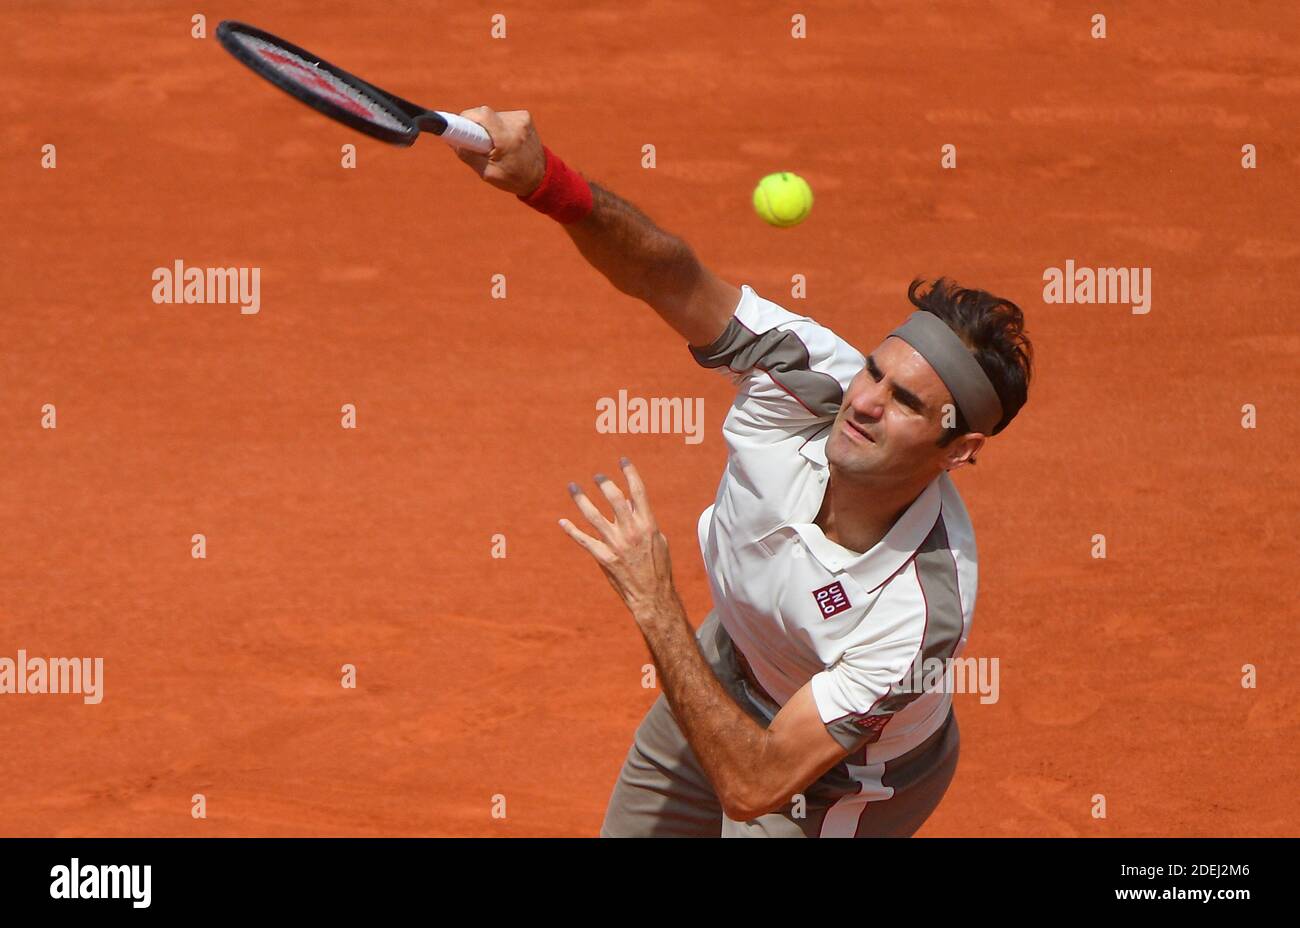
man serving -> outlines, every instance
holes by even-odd
[[[559,221],[586,259],[620,290],[649,304],[689,345],[696,362],[732,377],[738,393],[723,426],[729,460],[714,500],[697,527],[715,607],[694,634],[673,585],[667,542],[657,528],[645,488],[633,465],[622,461],[627,493],[605,476],[596,482],[613,516],[609,518],[575,485],[569,486],[587,530],[561,519],[564,531],[594,557],[625,602],[650,648],[664,690],[639,727],[610,800],[601,832],[605,836],[906,836],[914,833],[939,803],[955,771],[960,740],[949,691],[916,683],[934,677],[929,668],[957,658],[969,635],[977,587],[976,550],[968,516],[948,473],[970,463],[1026,402],[1032,353],[1019,307],[985,292],[914,280],[907,292],[913,309],[866,357],[828,329],[710,273],[684,241],[660,229],[632,205],[577,174],[541,144],[527,112],[464,111],[490,133],[495,147],[487,155],[457,151],[482,178]]]

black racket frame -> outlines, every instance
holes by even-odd
[[[412,145],[422,131],[430,131],[440,135],[446,124],[437,114],[388,92],[275,35],[242,22],[227,20],[218,25],[216,34],[223,47],[240,62],[278,88],[323,114],[369,136],[391,144],[404,147]],[[328,72],[362,93],[372,97],[386,106],[392,116],[407,127],[405,131],[397,131],[371,122],[303,89],[296,83],[281,77],[279,73],[262,62],[258,56],[239,42],[236,33],[249,35],[289,52]]]

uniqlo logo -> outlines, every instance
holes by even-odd
[[[849,609],[851,604],[840,582],[836,582],[812,592],[824,619],[829,618]]]

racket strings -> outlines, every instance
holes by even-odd
[[[327,70],[318,67],[315,63],[274,44],[240,32],[236,37],[240,44],[255,54],[283,80],[296,84],[310,94],[323,99],[344,111],[390,130],[404,132],[408,130],[407,125],[391,113],[384,103],[365,93]]]

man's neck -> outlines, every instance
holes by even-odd
[[[852,551],[864,553],[881,541],[896,522],[932,481],[933,475],[903,484],[884,484],[868,481],[854,481],[832,468],[821,507],[814,521],[828,539]]]

